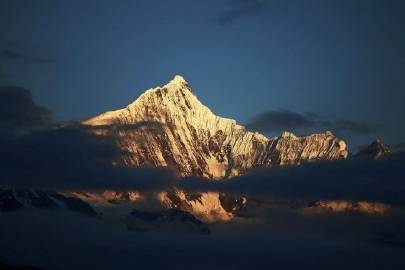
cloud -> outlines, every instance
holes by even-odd
[[[49,125],[51,120],[51,115],[49,111],[43,107],[36,105],[33,100],[30,91],[24,88],[15,86],[2,86],[0,89],[0,138],[10,138],[15,136],[24,134],[31,131],[41,129]]]
[[[337,132],[342,131],[351,133],[362,134],[368,134],[376,132],[378,130],[378,126],[373,124],[361,123],[349,120],[340,119],[338,120],[321,120],[319,121],[319,125],[326,128],[337,131]]]
[[[375,244],[366,241],[376,235],[392,231],[392,223],[397,223],[394,232],[402,233],[403,223],[389,219],[340,219],[316,217],[311,219],[305,216],[282,212],[272,220],[260,227],[256,224],[243,224],[243,229],[230,222],[223,223],[220,231],[214,229],[212,235],[186,234],[169,232],[149,233],[131,232],[123,229],[122,223],[82,216],[72,213],[52,211],[23,211],[18,213],[1,214],[0,235],[3,243],[0,247],[1,257],[4,261],[27,265],[33,265],[48,269],[160,269],[164,268],[169,269],[189,270],[191,265],[195,270],[212,269],[317,269],[344,269],[349,264],[352,269],[402,269],[404,264],[403,248],[384,247],[388,242]],[[99,256],[106,253],[109,256]]]
[[[229,0],[225,9],[219,14],[218,18],[218,22],[223,25],[234,21],[246,16],[252,15],[257,13],[261,11],[264,5],[263,5],[262,1],[256,0]]]
[[[46,189],[91,190],[98,189],[129,190],[158,190],[169,188],[172,184],[174,177],[169,170],[162,168],[130,168],[112,164],[113,160],[126,155],[126,152],[118,148],[112,137],[96,135],[85,127],[79,126],[57,127],[23,136],[0,146],[1,155],[0,160],[3,168],[0,185],[23,187],[32,187]]]
[[[333,120],[325,119],[314,113],[308,113],[304,114],[287,110],[270,110],[254,116],[250,123],[247,124],[247,129],[256,130],[263,132],[280,132],[288,130],[289,131],[302,131],[308,129],[327,129],[338,133],[343,132],[354,134],[370,134],[376,132],[379,128],[375,125],[342,119]]]
[[[389,149],[394,152],[403,151],[405,151],[405,142],[401,142],[403,143],[396,143],[388,145]]]
[[[298,166],[287,166],[253,170],[245,175],[220,182],[209,182],[193,177],[182,181],[181,186],[188,190],[209,190],[243,194],[248,196],[258,196],[270,198],[281,198],[291,200],[301,199],[310,200],[317,200],[321,199],[332,200],[341,199],[363,201],[376,201],[405,207],[405,199],[402,195],[405,191],[405,152],[400,152],[379,160],[367,159],[354,159],[341,161],[309,163]]]
[[[0,163],[2,163],[2,176],[0,180],[0,185],[31,187],[53,189],[95,189],[99,188],[122,189],[137,189],[141,190],[166,188],[171,185],[174,177],[169,170],[161,168],[127,168],[112,164],[112,160],[127,155],[125,151],[118,148],[112,136],[96,136],[93,129],[77,124],[51,125],[50,118],[50,112],[44,108],[35,104],[29,90],[19,87],[9,87],[1,87],[0,94]],[[109,128],[112,134],[121,129],[137,129],[149,126],[153,128],[156,124],[141,123],[127,127],[119,127],[115,125],[110,127],[103,127],[104,131]]]
[[[30,63],[41,64],[51,64],[55,62],[55,60],[48,58],[43,58],[29,55],[18,52],[14,50],[8,49],[1,49],[0,52],[0,59],[2,59],[8,61],[22,61]]]

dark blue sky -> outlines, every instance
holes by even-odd
[[[386,143],[400,143],[405,141],[405,33],[405,2],[400,0],[352,0],[261,1],[257,0],[165,1],[144,0],[140,1],[53,1],[49,0],[35,1],[1,0],[0,5],[0,85],[20,85],[31,90],[36,101],[52,110],[56,120],[82,119],[104,111],[123,107],[140,95],[145,89],[165,83],[176,74],[181,74],[189,81],[200,100],[219,115],[234,119],[243,124],[249,123],[255,115],[271,110],[283,109],[300,113],[312,112],[325,119],[349,121],[379,127],[375,132],[343,133],[353,146],[380,136]]]

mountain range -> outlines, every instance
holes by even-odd
[[[170,82],[165,85],[153,88],[147,90],[133,102],[124,108],[113,111],[109,111],[83,121],[82,124],[91,128],[96,134],[113,136],[118,147],[125,153],[112,162],[132,167],[147,166],[168,167],[172,169],[180,176],[196,176],[214,179],[223,179],[241,175],[254,168],[261,167],[269,167],[281,165],[297,165],[303,162],[322,160],[336,160],[348,158],[349,152],[345,142],[328,131],[303,137],[299,137],[289,132],[285,132],[274,138],[269,138],[257,132],[253,132],[238,124],[234,120],[221,117],[216,115],[207,107],[200,102],[189,84],[182,76],[176,75]]]
[[[182,77],[177,75],[168,84],[147,90],[133,102],[123,109],[107,112],[80,122],[97,136],[109,136],[121,150],[111,163],[131,167],[151,166],[156,167],[168,167],[181,177],[194,176],[217,180],[240,176],[255,168],[292,165],[323,160],[343,160],[352,157],[345,142],[328,131],[323,133],[300,137],[286,131],[276,138],[269,138],[257,132],[253,132],[238,124],[233,120],[218,116],[199,101],[188,82]],[[140,202],[153,202],[160,209],[152,209],[154,217],[160,222],[171,220],[178,217],[180,212],[166,213],[162,209],[176,209],[188,212],[205,221],[226,221],[240,215],[242,210],[247,208],[247,197],[215,192],[189,192],[175,188],[145,194],[135,190],[103,190],[94,192],[73,190],[69,192],[11,188],[0,188],[0,211],[12,211],[22,209],[58,209],[74,211],[94,215],[100,212],[107,214],[104,209],[131,209],[134,204],[140,207]],[[376,208],[385,210],[385,207],[378,207],[368,202],[326,201],[309,202],[305,200],[301,202],[288,202],[289,206],[294,207],[328,208],[333,210],[350,209],[372,212]],[[355,158],[380,158],[390,154],[389,150],[381,141],[377,140],[354,155]],[[143,220],[146,212],[132,212],[130,222]],[[145,205],[148,212],[151,206]]]

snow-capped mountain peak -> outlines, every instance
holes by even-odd
[[[346,144],[330,132],[303,137],[298,137],[286,131],[282,136],[272,139],[256,132],[248,131],[234,120],[217,116],[209,108],[202,104],[194,94],[189,84],[183,77],[176,75],[168,84],[146,90],[140,97],[123,109],[104,113],[82,122],[85,125],[90,125],[94,127],[109,125],[128,125],[132,128],[118,131],[114,130],[108,133],[116,137],[117,144],[129,154],[122,156],[120,162],[128,166],[141,166],[146,165],[171,167],[181,176],[194,175],[217,179],[227,178],[245,173],[249,169],[262,166],[270,166],[288,164],[298,164],[306,160],[347,158],[348,153]]]

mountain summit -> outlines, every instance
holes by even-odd
[[[216,115],[198,100],[187,81],[182,76],[176,75],[168,84],[146,90],[141,96],[125,108],[107,112],[86,120],[82,124],[101,129],[116,138],[117,145],[127,153],[117,161],[127,166],[158,166],[169,167],[182,176],[188,176],[192,175],[218,179],[227,178],[243,174],[248,170],[257,167],[291,164],[298,164],[304,161],[324,159],[333,160],[347,158],[348,154],[346,143],[329,132],[302,137],[298,137],[291,133],[285,131],[280,137],[268,138],[256,132],[250,132],[242,126],[237,124],[235,120],[223,118]],[[104,129],[106,126],[116,126],[125,128]],[[101,131],[97,134],[106,134]]]

